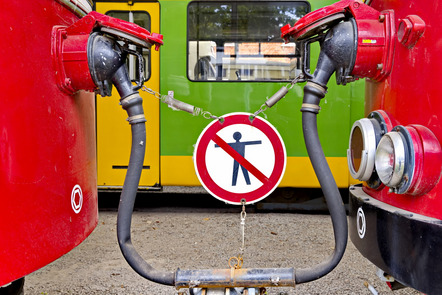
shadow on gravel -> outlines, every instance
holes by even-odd
[[[135,204],[134,211],[152,210],[152,209],[164,211],[174,210],[207,211],[215,210],[218,212],[236,212],[241,209],[239,206],[227,204],[213,197],[202,188],[198,187],[166,187],[159,191],[139,191]],[[263,200],[247,207],[247,212],[280,212],[322,214],[327,214],[328,210],[321,189],[285,188],[277,188],[270,196]],[[102,211],[117,211],[121,192],[116,191],[99,191],[99,209]],[[344,204],[348,205],[348,189],[340,189]]]

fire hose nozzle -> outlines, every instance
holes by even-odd
[[[126,54],[135,54],[142,65],[142,57],[138,52],[128,49],[129,45],[133,45],[144,48],[149,48],[154,44],[156,51],[163,43],[163,35],[155,33],[151,33],[145,29],[135,24],[101,14],[97,12],[92,12],[70,26],[55,26],[52,31],[52,54],[57,84],[61,90],[69,94],[73,94],[79,90],[98,91],[103,96],[111,95],[112,84],[119,81],[112,81],[113,76],[125,63]],[[141,74],[137,87],[141,87],[144,82]],[[122,41],[125,45],[121,46],[117,41]],[[103,57],[110,58],[104,61]],[[125,85],[122,90],[127,90]],[[104,62],[106,65],[98,65]],[[139,66],[140,72],[143,66]],[[101,52],[105,55],[100,57]]]
[[[379,11],[373,8],[359,0],[343,0],[309,13],[296,22],[293,26],[287,24],[281,28],[281,37],[287,42],[292,38],[300,42],[304,50],[303,67],[303,73],[311,79],[315,76],[309,73],[308,64],[307,45],[318,40],[321,44],[321,55],[324,50],[335,67],[337,84],[345,84],[360,78],[369,78],[375,81],[381,81],[389,75],[391,70],[396,37],[394,11],[390,10]],[[338,39],[347,46],[335,46],[333,38]],[[342,23],[352,23],[353,28],[343,26]],[[323,47],[327,43],[328,48]]]

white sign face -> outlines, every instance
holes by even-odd
[[[285,168],[286,161],[285,148],[280,135],[272,125],[265,120],[259,117],[250,120],[251,113],[233,113],[223,116],[225,122],[214,121],[206,127],[198,140],[195,150],[194,161],[198,177],[205,188],[215,197],[231,204],[241,204],[241,200],[245,199],[247,203],[254,203],[268,196],[277,186],[282,178]]]
[[[275,160],[272,144],[265,134],[257,128],[241,124],[235,124],[227,127],[219,131],[217,135],[236,150],[240,149],[239,154],[252,164],[268,178],[271,174],[274,166]],[[235,160],[229,154],[212,140],[207,147],[206,156],[206,161],[207,169],[211,178],[222,188],[227,191],[235,193],[247,193],[255,190],[261,186],[262,182]]]

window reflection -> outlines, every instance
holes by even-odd
[[[188,9],[188,75],[190,80],[215,80],[226,81],[237,80],[268,81],[289,80],[295,78],[300,71],[300,50],[295,43],[284,44],[280,37],[280,28],[287,23],[294,23],[308,12],[309,8],[306,2],[229,2],[228,4],[198,1],[190,3]]]
[[[123,20],[134,23],[144,28],[149,31],[151,30],[151,20],[150,16],[147,12],[143,11],[107,11],[106,15]],[[150,77],[150,51],[146,48],[137,47],[133,45],[129,45],[129,49],[136,50],[143,55],[144,71],[144,75],[146,82]],[[139,62],[137,58],[133,55],[129,55],[126,64],[127,65],[130,78],[133,81],[139,81]]]

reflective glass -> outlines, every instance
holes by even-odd
[[[106,15],[123,20],[134,23],[144,28],[150,32],[151,28],[151,20],[150,16],[147,12],[141,11],[108,11]],[[139,62],[137,58],[133,55],[129,55],[127,64],[130,78],[134,81],[138,81],[139,77]],[[144,68],[144,75],[146,82],[150,77],[150,51],[144,48],[142,49],[139,47],[135,48],[132,44],[129,48],[133,50],[137,49],[138,52],[142,54],[143,58]]]
[[[308,3],[302,1],[284,2],[232,2],[195,2],[190,3],[188,7],[188,76],[190,80],[249,81],[271,81],[290,80],[294,78],[300,73],[301,59],[300,49],[295,42],[285,44],[280,37],[280,28],[288,23],[292,25],[309,11]]]

